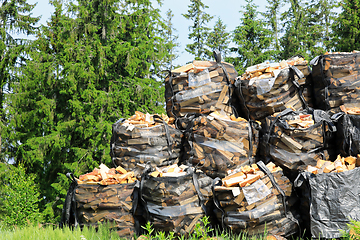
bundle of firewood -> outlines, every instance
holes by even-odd
[[[295,110],[300,110],[304,109],[308,106],[312,106],[312,103],[310,71],[306,61],[301,57],[294,57],[286,61],[282,61],[278,63],[263,63],[249,67],[242,76],[238,78],[235,84],[238,100],[243,104],[240,104],[243,113],[248,114],[249,119],[258,120],[262,120],[267,116],[277,112],[281,112],[287,108],[291,108]]]
[[[350,170],[352,170],[356,167],[360,167],[360,154],[358,154],[357,157],[351,156],[345,157],[341,157],[339,154],[337,158],[334,162],[329,161],[319,160],[315,166],[308,165],[305,170],[305,171],[310,172],[314,174],[318,174],[336,172],[342,172]]]
[[[180,173],[167,174],[163,173],[161,177],[153,177],[154,172],[150,172],[141,178],[142,183],[141,193],[143,202],[148,213],[147,220],[153,224],[154,229],[168,232],[172,231],[177,235],[182,235],[186,236],[193,232],[196,224],[201,223],[201,219],[211,211],[212,193],[211,189],[212,179],[201,172],[192,172],[193,168],[188,168],[185,175]],[[171,168],[175,170],[176,167],[169,167]],[[185,168],[179,167],[183,171]],[[155,176],[160,176],[157,172]]]
[[[251,163],[256,155],[259,138],[259,123],[251,121],[250,122],[242,118],[229,117],[224,114],[214,112],[207,116],[199,116],[194,118],[189,122],[185,123],[184,129],[188,129],[184,148],[186,153],[185,160],[198,167],[208,175],[212,177],[224,177],[229,170]]]
[[[116,168],[108,168],[106,165],[102,164],[98,167],[100,168],[95,168],[92,172],[82,175],[79,176],[79,179],[77,179],[77,183],[80,184],[97,184],[104,185],[121,184],[134,183],[136,179],[134,176],[134,172],[130,171],[131,172],[128,172],[120,166]]]
[[[355,107],[348,106],[348,107],[344,105],[342,105],[338,108],[340,108],[340,110],[347,114],[352,115],[360,115],[360,107],[358,106],[353,106]]]
[[[314,90],[316,107],[324,110],[331,111],[332,114],[340,111],[340,106],[344,104],[354,105],[355,106],[360,104],[360,77],[359,73],[360,67],[359,62],[360,56],[360,52],[356,51],[351,52],[343,52],[327,53],[317,57],[310,63],[313,65],[312,70],[312,74],[314,82]]]
[[[139,164],[151,163],[155,166],[163,166],[175,163],[177,163],[180,152],[180,148],[182,133],[174,127],[173,122],[174,119],[164,116],[145,114],[140,113],[142,112],[136,112],[136,114],[127,120],[120,120],[113,124],[112,129],[113,132],[110,145],[112,149],[110,153],[115,166],[120,166],[127,170],[134,170],[136,175],[141,171],[138,167]]]
[[[225,227],[235,233],[244,232],[250,235],[262,235],[265,231],[270,234],[279,235],[285,237],[289,236],[298,231],[298,227],[297,220],[293,217],[299,217],[289,210],[294,203],[295,198],[292,197],[292,185],[288,178],[284,176],[281,168],[270,162],[266,166],[262,163],[242,167],[240,171],[234,173],[222,179],[222,184],[214,187],[214,194],[215,204],[217,208],[216,215]]]
[[[198,113],[207,114],[216,110],[222,110],[229,114],[233,112],[231,105],[231,100],[233,92],[233,88],[232,85],[238,75],[235,69],[231,64],[223,62],[199,61],[195,61],[179,68],[172,70],[168,77],[165,80],[165,90],[166,108],[168,116],[175,117],[183,116],[188,113]]]
[[[260,154],[264,159],[274,161],[276,164],[289,170],[296,175],[298,170],[303,170],[308,165],[315,166],[319,159],[326,160],[333,159],[336,155],[336,149],[333,142],[335,127],[329,116],[323,110],[316,110],[311,113],[304,111],[293,111],[289,109],[275,116],[268,116],[262,126],[263,131],[260,149]]]
[[[100,222],[110,222],[115,223],[113,227],[118,232],[119,236],[131,238],[135,233],[135,222],[132,211],[133,201],[132,196],[135,184],[132,172],[126,172],[123,168],[110,169],[101,163],[100,168],[95,168],[92,172],[79,176],[78,183],[74,190],[74,196],[76,209],[74,211],[80,226],[96,226]]]

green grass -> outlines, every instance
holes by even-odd
[[[51,225],[31,225],[20,228],[4,229],[0,226],[0,240],[15,240],[19,239],[34,240],[61,240],[65,239],[84,240],[108,240],[121,239],[115,231],[111,231],[110,224],[100,224],[98,229],[91,227],[84,227],[81,231],[80,228],[70,229],[69,227],[61,228]],[[185,237],[176,237],[173,233],[167,234],[163,232],[155,232],[150,223],[149,223],[144,227],[145,232],[143,240],[178,240],[186,239]],[[192,234],[187,239],[191,240],[206,240],[210,238],[209,233],[212,229],[208,228],[205,221],[202,225],[198,224]],[[353,221],[348,226],[350,233],[343,232],[343,236],[342,240],[356,239],[360,239],[360,222]],[[224,232],[216,234],[217,239],[226,240],[262,240],[266,239],[266,235],[257,238],[255,237],[248,238],[244,235],[235,235]],[[296,240],[302,240],[302,238],[293,238]],[[202,220],[206,221],[206,219]]]

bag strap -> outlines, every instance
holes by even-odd
[[[262,161],[258,161],[257,164],[260,170],[261,170],[269,177],[272,184],[277,190],[280,194],[282,199],[282,201],[284,208],[286,218],[296,223],[301,233],[301,231],[300,224],[297,219],[296,219],[291,215],[288,212],[286,205],[286,196],[284,192],[280,187],[276,181],[272,173],[271,172]]]
[[[208,214],[207,210],[205,206],[205,199],[203,195],[200,190],[198,179],[198,177],[195,170],[193,168],[189,167],[189,173],[193,174],[192,175],[192,178],[194,186],[198,196],[200,205],[204,212],[207,217],[208,215]]]
[[[225,229],[225,212],[222,207],[221,207],[218,199],[215,193],[215,185],[219,182],[221,182],[221,179],[218,177],[214,179],[212,183],[212,187],[211,187],[213,195],[213,201],[216,208],[221,211],[222,215],[221,216],[221,224],[223,229]]]
[[[74,223],[76,228],[79,225],[78,220],[76,212],[75,192],[75,188],[76,188],[78,184],[74,177],[73,173],[67,173],[66,175],[71,181],[71,183],[65,199],[64,205],[62,210],[62,214],[60,223],[60,227],[68,226],[71,224],[70,221],[70,217],[72,213],[74,214],[74,218],[75,222]]]
[[[157,115],[153,115],[154,122],[155,121],[162,123],[164,127],[166,139],[167,140],[167,144],[168,148],[167,149],[169,155],[169,159],[172,155],[172,150],[171,145],[172,147],[172,142],[169,131],[169,127],[167,123],[159,116]]]
[[[297,92],[301,102],[304,109],[308,109],[309,108],[307,103],[306,103],[305,99],[303,95],[303,90],[299,83],[298,82],[295,78],[295,75],[300,79],[305,77],[303,73],[296,67],[294,66],[290,66],[290,79],[293,84],[296,88]]]

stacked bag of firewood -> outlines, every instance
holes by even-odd
[[[342,201],[341,196],[348,198],[357,194],[356,176],[360,162],[360,100],[357,96],[359,89],[357,66],[358,52],[326,54],[311,61],[312,71],[305,59],[299,55],[277,63],[264,63],[249,67],[240,77],[232,65],[221,61],[221,56],[215,51],[215,61],[195,61],[170,71],[165,80],[166,115],[137,112],[128,119],[121,119],[112,125],[113,134],[109,144],[113,167],[109,169],[102,165],[90,173],[82,175],[78,179],[69,174],[72,181],[63,209],[62,224],[77,225],[95,225],[99,222],[113,221],[120,236],[129,238],[141,233],[141,226],[147,221],[151,222],[155,230],[171,232],[179,236],[189,236],[205,215],[209,217],[213,228],[218,227],[237,233],[245,233],[250,236],[263,235],[265,231],[277,238],[292,236],[305,228],[308,237],[340,238],[339,230],[350,221],[343,216],[350,216],[355,220],[360,220],[360,200]]]

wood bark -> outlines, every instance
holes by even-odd
[[[359,66],[360,52],[355,52],[349,53],[343,52],[330,54],[321,55],[316,63],[314,64],[312,73],[314,81],[314,90],[316,107],[330,112],[331,114],[339,112],[341,105],[347,105],[351,106],[360,104],[360,77],[359,73],[360,65]]]
[[[178,69],[173,70],[165,80],[165,91],[166,109],[168,116],[175,117],[181,117],[188,113],[196,113],[207,114],[217,110],[222,110],[229,114],[233,113],[232,107],[230,99],[232,98],[233,90],[232,84],[235,82],[235,79],[238,75],[234,67],[230,64],[223,62],[222,65],[226,70],[226,74],[224,71],[216,62],[194,61],[191,65],[182,67]],[[208,80],[206,83],[193,86],[189,82],[189,74],[194,74],[195,78],[205,70],[209,71]],[[201,68],[197,67],[199,65],[207,66]],[[229,79],[225,76],[228,74]]]
[[[278,69],[273,72],[278,71],[278,74],[264,74],[267,70],[269,68],[261,68],[261,65],[252,66],[249,69],[255,68],[252,72],[247,70],[239,79],[236,84],[237,86],[235,91],[239,102],[243,113],[248,113],[248,117],[253,120],[262,120],[267,116],[283,111],[287,108],[291,108],[295,110],[300,110],[304,109],[304,105],[300,97],[301,95],[304,99],[306,104],[311,107],[313,106],[312,87],[312,83],[310,75],[310,70],[306,62],[301,58],[294,62],[293,58],[283,63],[286,65],[281,67],[282,63],[281,61]],[[268,91],[264,93],[259,93],[261,86],[253,79],[257,79],[263,75],[269,78],[275,78],[274,83]],[[289,69],[288,65],[292,65],[298,69],[305,77],[300,78],[295,75],[294,77],[300,86],[300,90],[295,86],[291,80],[293,72]]]
[[[234,169],[252,162],[257,152],[257,148],[259,140],[259,124],[254,122],[251,124],[243,118],[241,121],[226,120],[220,117],[220,115],[210,114],[210,116],[200,116],[192,120],[193,127],[192,127],[187,135],[185,142],[185,162],[190,161],[190,164],[200,167],[201,170],[211,177],[224,177],[228,170]],[[190,123],[184,123],[184,128],[186,128],[186,124],[192,124]]]

